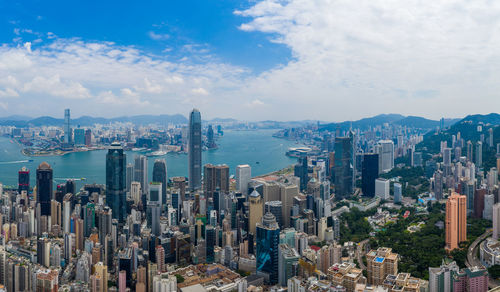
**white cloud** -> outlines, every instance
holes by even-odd
[[[201,88],[196,88],[191,90],[192,93],[198,95],[209,95],[209,93],[206,89],[199,87]]]
[[[52,77],[46,78],[42,76],[37,76],[33,78],[30,82],[25,83],[21,90],[24,92],[28,93],[32,92],[36,93],[47,94],[57,97],[72,99],[80,99],[87,98],[91,96],[90,91],[78,82],[72,81],[62,81],[59,75],[53,75]]]
[[[148,35],[151,39],[160,41],[162,40],[166,40],[170,38],[171,37],[167,34],[155,33],[154,31],[150,31],[149,30]]]
[[[255,99],[245,104],[246,107],[252,108],[261,107],[265,105],[265,103],[258,99]]]

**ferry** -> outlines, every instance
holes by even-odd
[[[162,156],[167,154],[167,152],[163,151],[159,150],[161,151],[157,151],[151,152],[145,155],[145,156],[150,157],[158,156]]]

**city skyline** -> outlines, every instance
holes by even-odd
[[[388,3],[381,1],[364,1],[357,4],[316,0],[307,4],[297,0],[281,2],[265,0],[252,2],[206,4],[201,1],[187,1],[183,3],[153,3],[137,5],[121,5],[128,19],[113,11],[114,2],[90,9],[79,4],[52,3],[45,6],[35,3],[3,4],[0,43],[0,116],[12,114],[39,115],[41,107],[54,116],[56,105],[74,109],[75,117],[91,113],[102,115],[129,115],[131,106],[136,114],[183,113],[196,106],[208,117],[227,117],[229,107],[232,115],[248,120],[275,120],[306,119],[313,115],[322,120],[351,120],[388,112],[417,115],[438,119],[444,111],[451,117],[465,116],[467,112],[485,113],[500,106],[496,93],[499,88],[495,68],[500,56],[496,49],[499,39],[493,35],[500,9],[484,0],[472,4],[462,0],[451,3]]]

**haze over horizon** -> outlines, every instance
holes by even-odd
[[[49,3],[32,1],[0,3],[0,103],[0,116],[17,115],[62,117],[62,108],[71,108],[74,117],[83,115],[109,117],[146,114],[187,114],[192,107],[199,108],[206,120],[218,117],[235,117],[247,121],[270,120],[288,121],[314,119],[326,121],[354,120],[386,113],[420,116],[436,120],[442,117],[464,117],[472,113],[486,114],[500,107],[499,91],[500,37],[496,32],[500,22],[500,3],[483,0],[474,1],[456,0],[444,2],[390,1],[267,0],[234,2],[191,1],[178,2],[126,3],[111,1],[94,5],[56,1]]]

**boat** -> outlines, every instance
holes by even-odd
[[[157,151],[151,152],[145,155],[148,157],[158,156],[162,156],[167,154],[167,152],[163,151],[159,150],[161,151]]]
[[[257,160],[256,164],[260,164],[259,160],[258,162]]]

